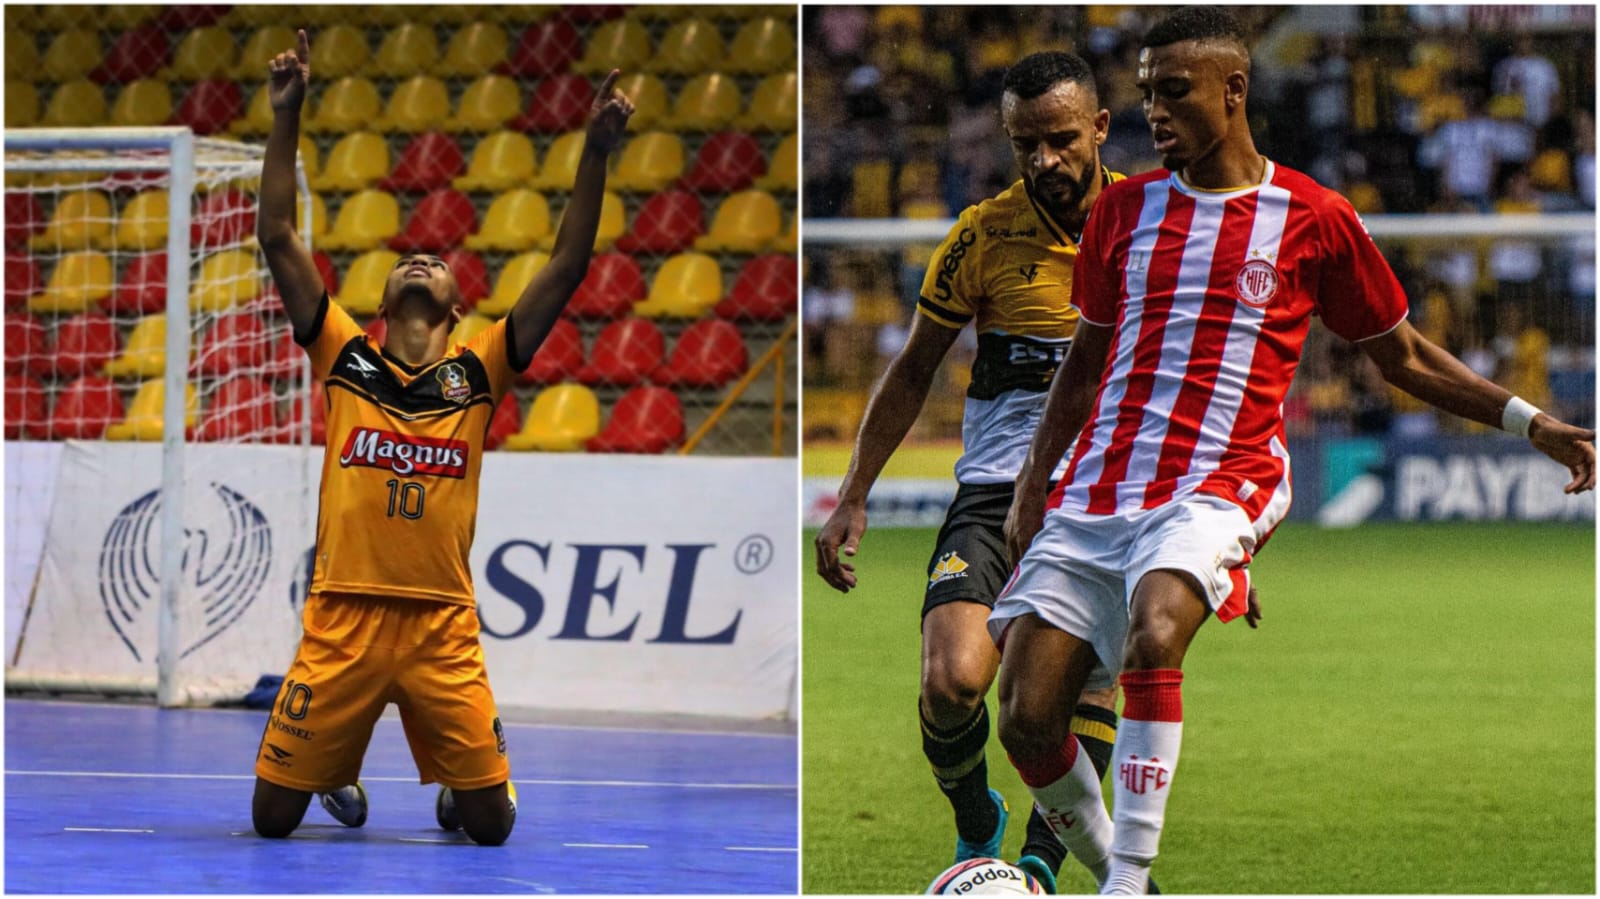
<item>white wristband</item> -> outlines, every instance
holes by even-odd
[[[1502,415],[1502,430],[1524,437],[1528,436],[1532,419],[1542,411],[1519,397],[1514,396],[1507,402]]]

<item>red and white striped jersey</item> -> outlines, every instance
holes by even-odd
[[[1237,502],[1250,516],[1263,539],[1287,512],[1290,500],[1289,460],[1280,408],[1296,370],[1312,315],[1318,315],[1332,331],[1352,342],[1381,335],[1399,325],[1408,311],[1402,288],[1347,200],[1302,174],[1270,163],[1261,185],[1216,193],[1190,187],[1175,173],[1154,171],[1107,187],[1091,211],[1076,264],[1071,301],[1086,323],[1115,327],[1090,419],[1073,446],[1071,461],[1051,500],[1051,507],[1104,515],[1153,508],[1198,491]]]

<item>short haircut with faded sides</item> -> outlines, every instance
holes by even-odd
[[[1230,13],[1220,7],[1186,7],[1174,12],[1150,28],[1145,35],[1142,43],[1144,47],[1161,47],[1189,40],[1218,40],[1236,44],[1248,54],[1245,31],[1237,19]]]
[[[1093,74],[1088,64],[1076,54],[1059,51],[1032,53],[1009,68],[1003,79],[1003,90],[1025,100],[1033,99],[1042,95],[1059,82],[1066,81],[1075,83],[1085,90],[1094,105],[1098,106],[1098,93]]]

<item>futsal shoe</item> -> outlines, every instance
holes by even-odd
[[[353,785],[345,787],[320,795],[320,804],[334,818],[346,827],[359,828],[365,824],[368,814],[368,798],[363,786],[359,781]]]
[[[441,786],[436,799],[436,820],[440,827],[447,831],[460,831],[462,826],[455,804],[452,791],[447,787]],[[506,785],[512,817],[514,822],[517,809],[517,795],[514,783],[507,781]]]
[[[980,844],[970,844],[958,835],[955,857],[956,863],[976,858],[999,858],[1008,817],[1008,806],[1003,796],[992,788],[988,790],[990,798],[997,807],[997,824],[994,834],[986,841]]]
[[[1028,854],[1021,857],[1017,862],[1015,866],[1032,875],[1040,884],[1045,894],[1056,894],[1056,880],[1055,873],[1043,859],[1035,855]]]

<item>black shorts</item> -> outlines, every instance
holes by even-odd
[[[1014,493],[1014,484],[1003,483],[982,485],[960,484],[938,535],[936,547],[928,565],[928,576],[922,613],[924,617],[935,606],[958,601],[976,602],[991,607],[1013,571],[1006,546],[1003,527]]]

